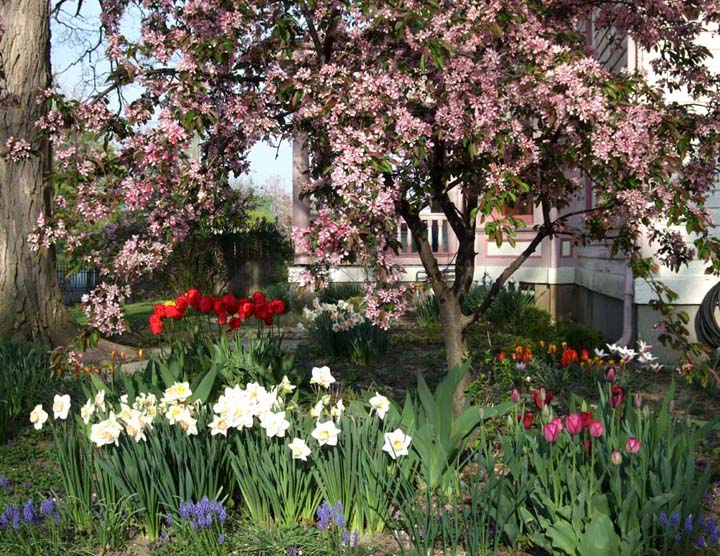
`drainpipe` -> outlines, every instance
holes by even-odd
[[[634,276],[629,264],[625,268],[625,281],[623,305],[623,327],[622,336],[616,341],[616,345],[627,347],[631,343],[633,335],[633,321],[634,297],[635,293],[634,286]]]

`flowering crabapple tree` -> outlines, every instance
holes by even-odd
[[[704,28],[716,29],[720,13],[716,0],[637,0],[633,2],[550,0],[302,0],[145,0],[106,0],[102,3],[108,55],[115,65],[108,92],[133,84],[144,92],[119,112],[111,112],[101,97],[72,107],[57,97],[43,126],[77,174],[76,194],[65,210],[80,218],[41,222],[34,240],[44,246],[64,238],[71,250],[106,268],[109,281],[92,299],[96,325],[107,331],[119,322],[114,307],[136,273],[161,265],[166,253],[196,218],[219,218],[228,176],[245,171],[248,147],[269,137],[304,138],[310,151],[311,169],[306,194],[317,205],[317,217],[307,230],[297,230],[295,241],[315,257],[305,279],[322,283],[332,266],[355,263],[373,270],[375,281],[367,286],[368,315],[384,326],[406,307],[406,289],[401,283],[402,269],[396,260],[398,219],[406,221],[439,304],[448,364],[455,365],[465,358],[465,331],[481,317],[501,287],[545,239],[562,235],[581,243],[606,239],[616,251],[625,252],[636,275],[649,278],[668,305],[668,292],[651,277],[659,262],[677,269],[698,254],[713,272],[720,270],[717,245],[704,202],[715,177],[718,148],[718,78],[705,66],[709,52],[693,42]],[[522,222],[502,210],[528,198],[544,215],[530,244],[494,282],[486,299],[470,316],[459,310],[473,280],[477,226],[498,242],[511,241]],[[596,60],[583,31],[591,19],[596,29],[613,28],[618,37],[629,32],[643,49],[656,53],[654,84],[640,74],[611,73]],[[429,206],[444,213],[459,243],[452,282],[442,274],[420,215]],[[59,121],[96,134],[104,148],[91,153],[66,150]],[[571,200],[590,183],[596,204],[585,210],[570,210]],[[142,23],[139,38],[122,35],[120,23],[130,12]],[[661,89],[685,88],[693,103],[686,105],[666,101]],[[107,211],[131,215],[141,207],[151,218],[117,225]],[[653,258],[644,257],[637,244],[648,236],[658,250]],[[200,139],[202,156],[192,161],[185,154],[193,136]],[[682,332],[682,321],[668,319],[667,334]],[[693,234],[690,246],[677,231],[680,226]],[[459,191],[462,203],[452,202],[453,191]],[[90,221],[94,230],[75,233]]]

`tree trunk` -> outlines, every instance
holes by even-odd
[[[467,348],[465,339],[466,319],[462,313],[459,299],[454,290],[447,287],[438,298],[443,337],[446,353],[446,358],[448,370],[465,362],[467,354]],[[459,415],[465,405],[465,397],[464,392],[471,378],[466,373],[453,396],[453,410],[455,415]]]
[[[51,344],[68,343],[76,331],[76,324],[63,304],[57,281],[54,251],[45,249],[39,254],[31,253],[27,241],[41,213],[50,216],[53,195],[51,177],[52,161],[49,141],[33,142],[33,125],[45,112],[36,102],[36,94],[51,85],[49,10],[49,0],[6,0],[0,3],[0,14],[5,30],[0,35],[0,134],[0,151],[4,151],[8,138],[24,139],[33,144],[33,154],[28,158],[15,162],[0,156],[0,336],[33,340]]]

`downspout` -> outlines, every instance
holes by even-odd
[[[633,324],[635,287],[634,289],[634,276],[631,267],[627,263],[625,271],[625,280],[623,304],[623,323],[622,336],[614,344],[626,347],[632,342],[634,328]]]
[[[634,276],[630,266],[628,256],[625,272],[625,282],[623,302],[623,329],[621,338],[617,340],[616,345],[627,347],[631,342],[633,338],[634,326],[633,327],[635,287],[634,286]],[[637,44],[629,34],[627,37],[627,68],[630,73],[636,71],[642,66],[641,53]]]

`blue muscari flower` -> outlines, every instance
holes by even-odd
[[[701,536],[697,538],[696,542],[697,546],[701,548],[705,548],[706,546],[705,536]]]
[[[219,534],[218,537],[218,542],[220,545],[224,544],[224,536],[223,534]]]
[[[680,542],[682,538],[682,536],[680,532],[678,532],[674,537],[676,542]]]
[[[169,515],[165,517],[165,523],[168,528],[172,527],[173,523],[173,520],[171,516]]]
[[[666,525],[667,527],[668,520],[667,515],[665,511],[662,511],[660,514],[660,518],[659,518],[661,526],[665,527]]]
[[[702,515],[698,517],[698,519],[697,523],[699,527],[705,527],[706,525],[706,518]]]
[[[287,550],[287,554],[290,556],[297,556],[298,554],[298,549],[295,547],[288,547]]]
[[[39,520],[39,518],[34,507],[32,499],[29,499],[23,507],[23,519],[26,523],[31,525],[37,523]]]
[[[669,524],[672,529],[676,528],[679,525],[680,521],[680,516],[679,512],[677,510],[673,511],[670,517]]]
[[[40,503],[40,514],[44,516],[52,516],[56,510],[56,506],[55,501],[51,498],[47,498]]]
[[[331,524],[333,516],[332,515],[332,509],[327,501],[324,501],[318,509],[316,514],[318,519],[317,527],[321,532],[329,528]]]
[[[29,490],[31,487],[31,483],[30,481],[25,481],[23,484],[23,488],[24,486],[25,490]]]
[[[350,532],[346,529],[343,530],[342,539],[345,546],[350,546]]]
[[[355,530],[351,541],[350,548],[355,547],[358,545],[359,541],[359,532],[356,528]]]
[[[341,501],[337,501],[339,502],[334,510],[334,520],[339,529],[345,527],[344,512],[343,506]]]
[[[4,511],[3,516],[3,521],[5,529],[10,526],[17,532],[20,528],[20,509],[17,504],[11,505],[7,504]]]
[[[693,530],[693,523],[692,514],[688,515],[688,516],[685,521],[684,530],[687,535],[691,534]]]
[[[197,503],[193,503],[192,500],[185,502],[181,502],[179,509],[180,516],[183,520],[190,521],[194,531],[211,527],[215,518],[222,524],[227,519],[227,514],[222,503],[217,501],[210,501],[207,496],[203,496]]]
[[[0,477],[0,487],[3,491],[8,489],[10,484],[10,480],[4,475],[3,475],[1,476]]]

